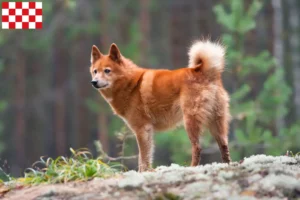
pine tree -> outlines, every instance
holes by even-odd
[[[232,125],[235,138],[231,143],[237,150],[232,150],[233,159],[239,159],[243,156],[249,155],[256,153],[266,152],[272,154],[278,154],[282,153],[294,145],[291,143],[285,147],[278,148],[277,144],[279,145],[282,140],[288,137],[293,137],[295,126],[290,129],[278,128],[278,120],[284,118],[288,110],[287,105],[291,90],[285,82],[283,66],[278,65],[275,59],[266,50],[259,52],[255,56],[247,54],[245,40],[247,33],[256,27],[255,18],[263,5],[260,0],[255,0],[251,2],[247,9],[245,9],[244,0],[230,0],[225,3],[215,6],[214,11],[217,17],[218,22],[227,30],[222,36],[222,41],[227,48],[227,71],[232,72],[232,77],[231,112],[233,119]]]

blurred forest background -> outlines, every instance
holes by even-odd
[[[263,1],[251,0],[135,0],[43,0],[43,30],[0,30],[0,142],[1,166],[14,175],[19,175],[42,155],[53,157],[70,154],[69,148],[89,148],[97,156],[95,141],[99,140],[107,154],[113,157],[119,156],[120,151],[126,156],[135,155],[137,151],[135,139],[127,136],[128,131],[121,120],[115,116],[96,90],[91,87],[89,70],[91,46],[95,43],[105,54],[112,42],[116,43],[123,54],[141,66],[149,68],[163,68],[174,69],[187,66],[187,51],[193,40],[204,37],[222,41],[227,46],[227,67],[223,75],[225,86],[231,95],[231,106],[232,120],[230,130],[230,147],[233,160],[237,161],[245,156],[259,153],[282,155],[288,150],[300,152],[300,0],[269,0]],[[163,134],[157,134],[155,138],[156,142],[155,165],[166,165],[174,162],[185,165],[190,163],[190,144],[184,129],[180,128]],[[220,160],[218,146],[208,133],[202,139],[203,150],[201,164]],[[138,160],[132,159],[124,163],[130,168],[135,168]],[[124,143],[126,138],[125,146],[119,145]]]

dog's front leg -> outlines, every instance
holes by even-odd
[[[153,146],[153,129],[152,125],[145,125],[140,128],[136,128],[136,130],[134,130],[136,137],[139,150],[139,172],[142,172],[151,169],[152,165],[153,151],[154,147]]]

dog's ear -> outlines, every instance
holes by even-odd
[[[91,57],[91,61],[90,59],[91,63],[92,64],[97,61],[97,60],[101,58],[102,55],[99,49],[94,45],[92,46]]]
[[[113,43],[110,48],[109,53],[109,57],[113,60],[117,62],[120,62],[121,60],[121,54],[116,44],[114,43]]]

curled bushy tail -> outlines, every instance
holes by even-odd
[[[189,68],[199,68],[205,76],[210,77],[217,77],[215,76],[219,74],[224,71],[225,53],[225,49],[221,44],[212,42],[207,40],[203,40],[205,41],[197,41],[193,44],[189,50],[188,54],[189,58]]]

